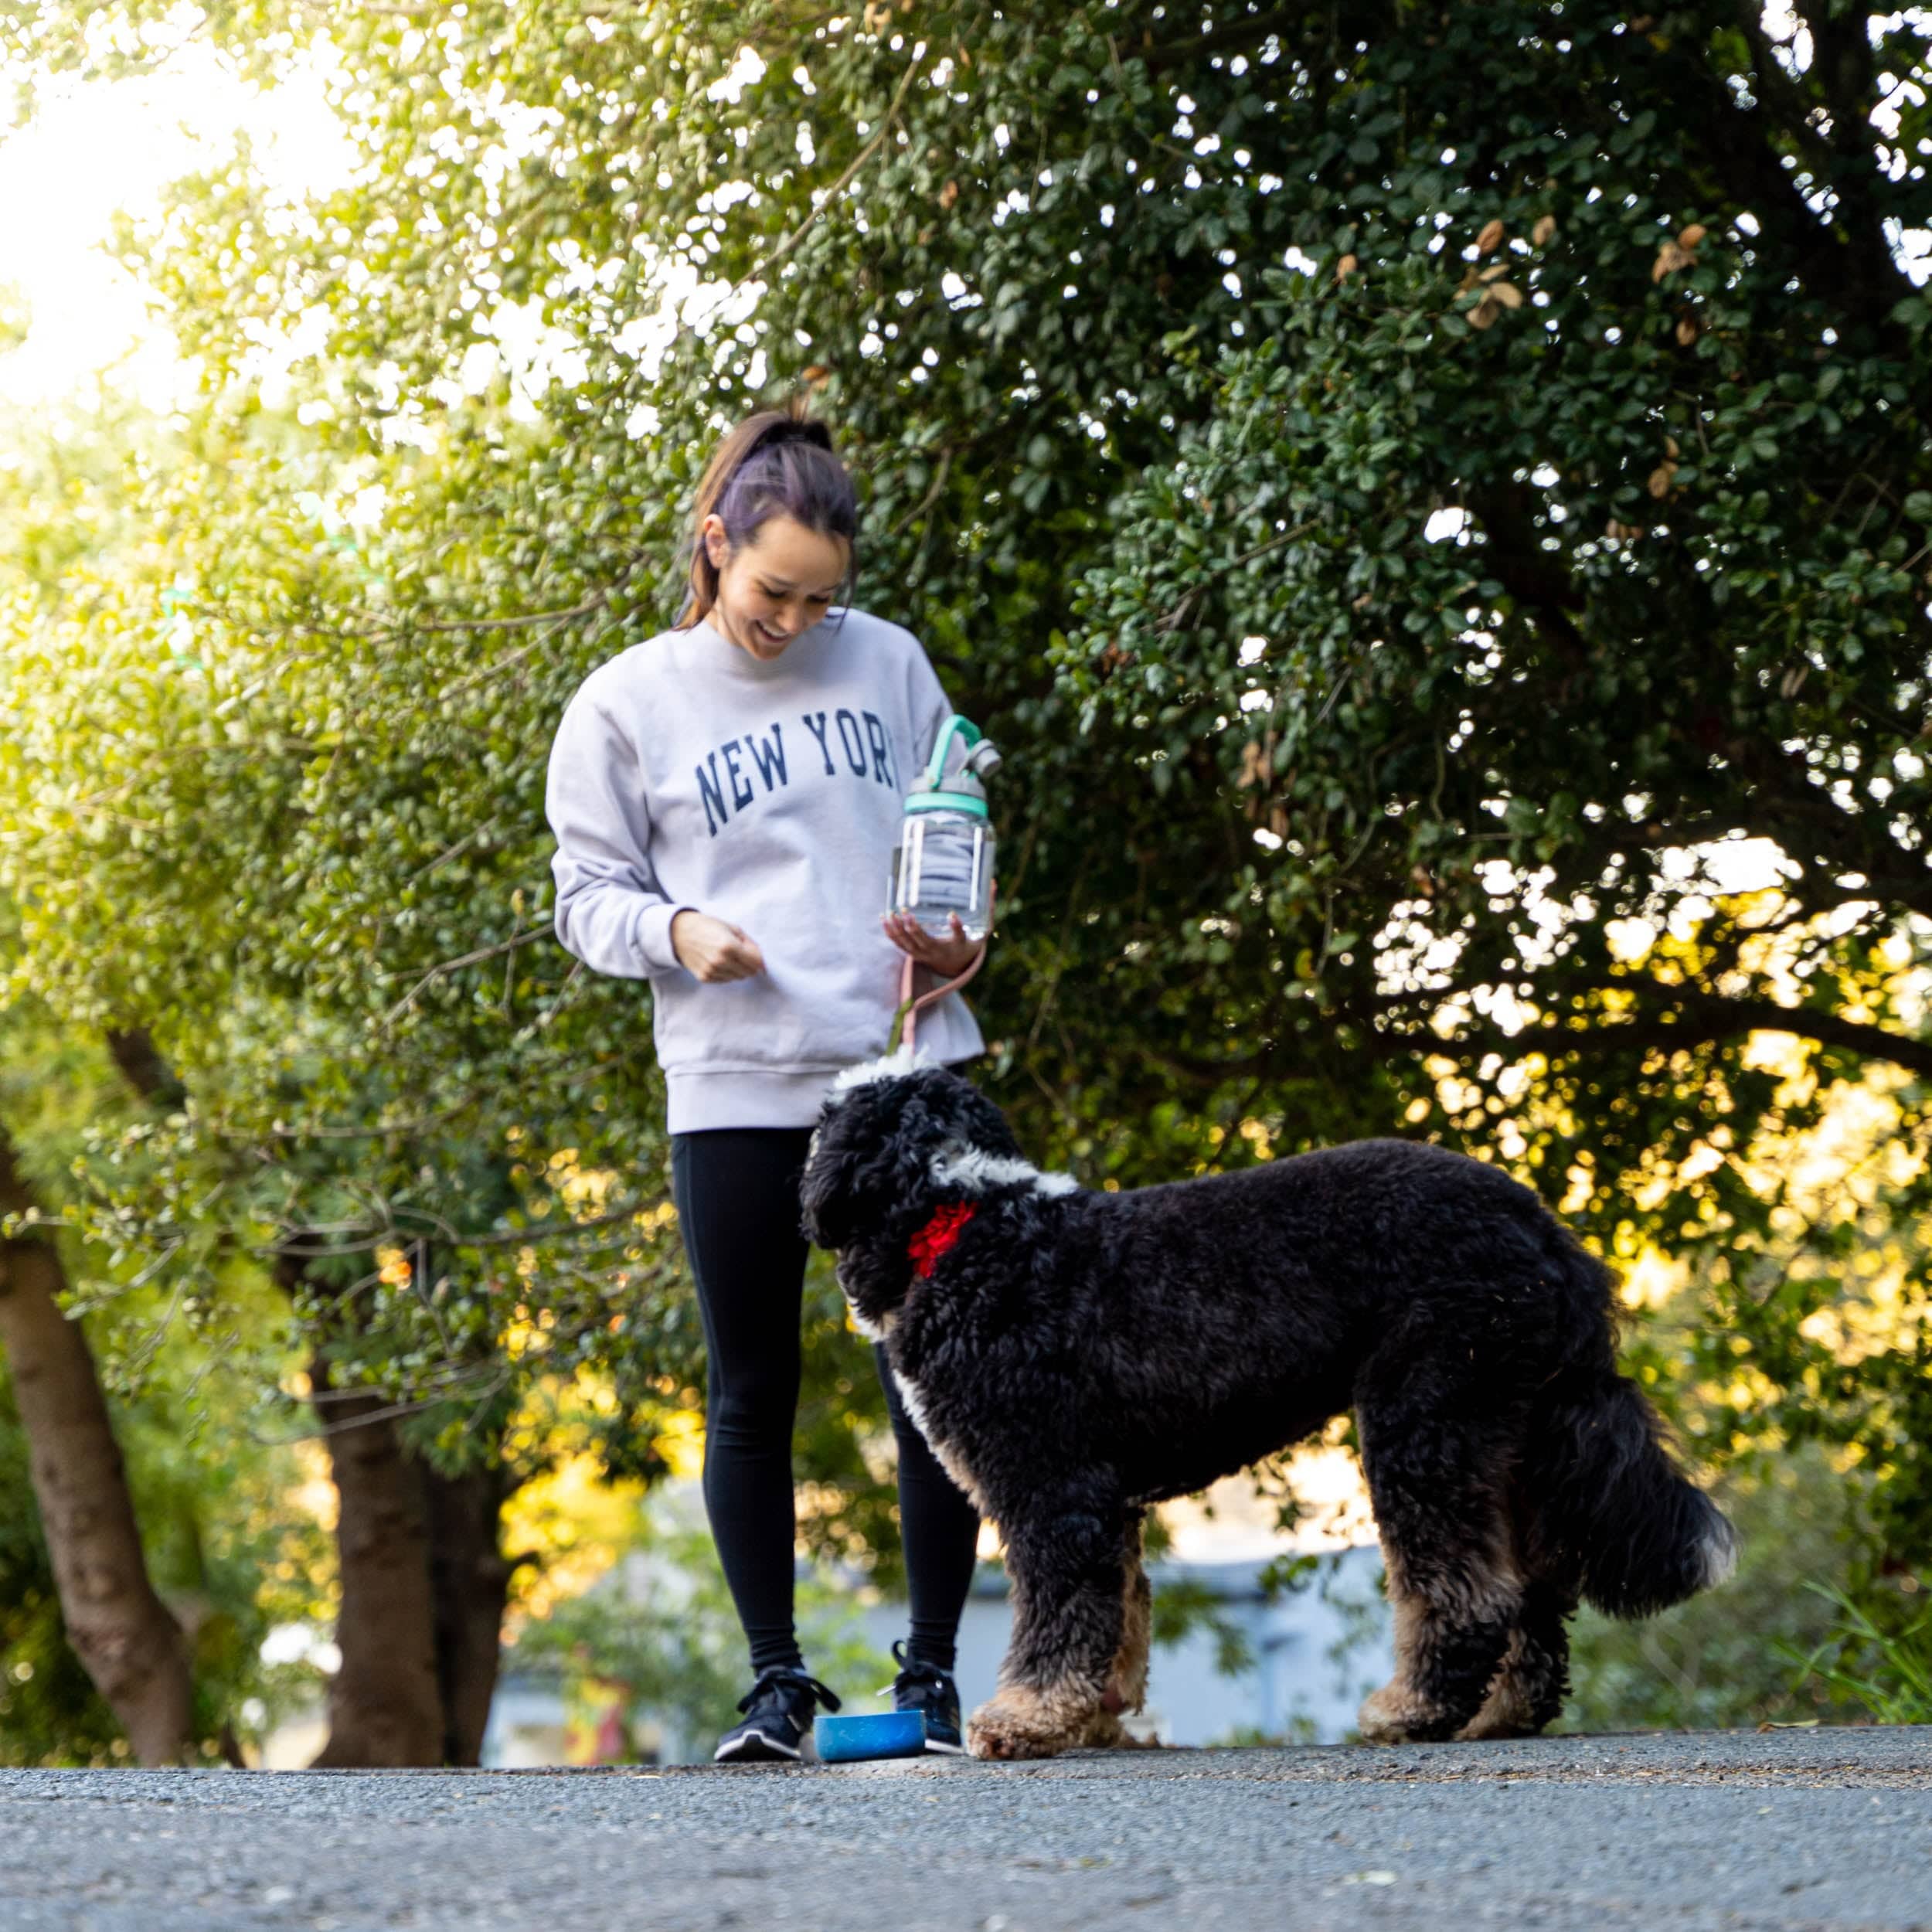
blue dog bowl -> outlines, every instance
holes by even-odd
[[[819,1716],[814,1723],[814,1740],[821,1761],[835,1763],[922,1756],[927,1746],[926,1719],[921,1711],[846,1716]]]

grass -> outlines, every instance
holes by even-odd
[[[1932,1723],[1932,1610],[1899,1631],[1880,1628],[1855,1601],[1840,1590],[1813,1582],[1805,1586],[1837,1605],[1840,1621],[1831,1635],[1806,1656],[1786,1650],[1801,1669],[1794,1687],[1813,1680],[1857,1702],[1881,1724]]]

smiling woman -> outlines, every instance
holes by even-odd
[[[741,606],[733,639],[760,655],[774,655],[828,609],[844,563],[844,549],[787,517],[774,519],[767,532],[750,540],[758,556],[733,560],[721,568],[720,611],[728,600],[724,582],[735,570],[738,580],[730,600]],[[726,541],[722,519],[714,515],[706,519],[702,535],[715,562],[725,550]],[[824,587],[802,590],[789,572],[805,578],[831,577]]]
[[[798,396],[787,409],[755,413],[726,436],[703,471],[694,509],[689,597],[679,624],[593,670],[564,712],[552,754],[546,809],[556,836],[556,930],[563,944],[597,971],[651,982],[653,1036],[665,1079],[678,1220],[704,1325],[708,1365],[704,1496],[756,1677],[716,1754],[723,1760],[797,1760],[818,1705],[838,1709],[838,1699],[805,1671],[794,1625],[793,1466],[804,1263],[798,1182],[809,1134],[840,1070],[876,1051],[898,998],[903,956],[954,978],[980,951],[955,915],[947,937],[880,911],[875,894],[894,846],[906,782],[938,746],[953,708],[911,631],[849,606],[824,621],[852,562],[859,515],[852,480]],[[927,1749],[962,1749],[951,1667],[978,1541],[978,1519],[914,1427],[880,1365],[898,1447],[900,1520],[911,1600],[910,1645],[894,1690],[900,1711],[923,1713]],[[934,1050],[955,1062],[984,1050],[977,1025],[952,992],[934,1007]]]
[[[706,617],[730,641],[762,659],[777,656],[800,631],[825,615],[837,590],[855,575],[856,501],[850,478],[833,452],[825,425],[804,419],[801,400],[792,410],[762,410],[747,418],[721,440],[701,478],[696,498],[689,598],[675,628],[683,629]]]

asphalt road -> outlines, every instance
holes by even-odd
[[[17,1932],[232,1932],[267,1927],[621,1932],[779,1926],[811,1932],[1066,1932],[1090,1927],[1327,1928],[1498,1926],[1602,1931],[1924,1927],[1932,1932],[1932,1730],[1849,1730],[1534,1740],[1481,1745],[1093,1753],[1019,1766],[932,1760],[879,1766],[500,1773],[0,1773],[0,1928]]]

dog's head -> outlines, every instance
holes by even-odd
[[[818,1247],[840,1250],[878,1236],[903,1246],[906,1230],[923,1223],[947,1191],[944,1177],[950,1168],[966,1175],[990,1162],[1019,1163],[1020,1150],[1001,1111],[961,1077],[937,1066],[915,1066],[895,1055],[843,1075],[821,1110],[800,1185],[804,1233]],[[969,1182],[951,1190],[955,1194],[978,1191]]]

